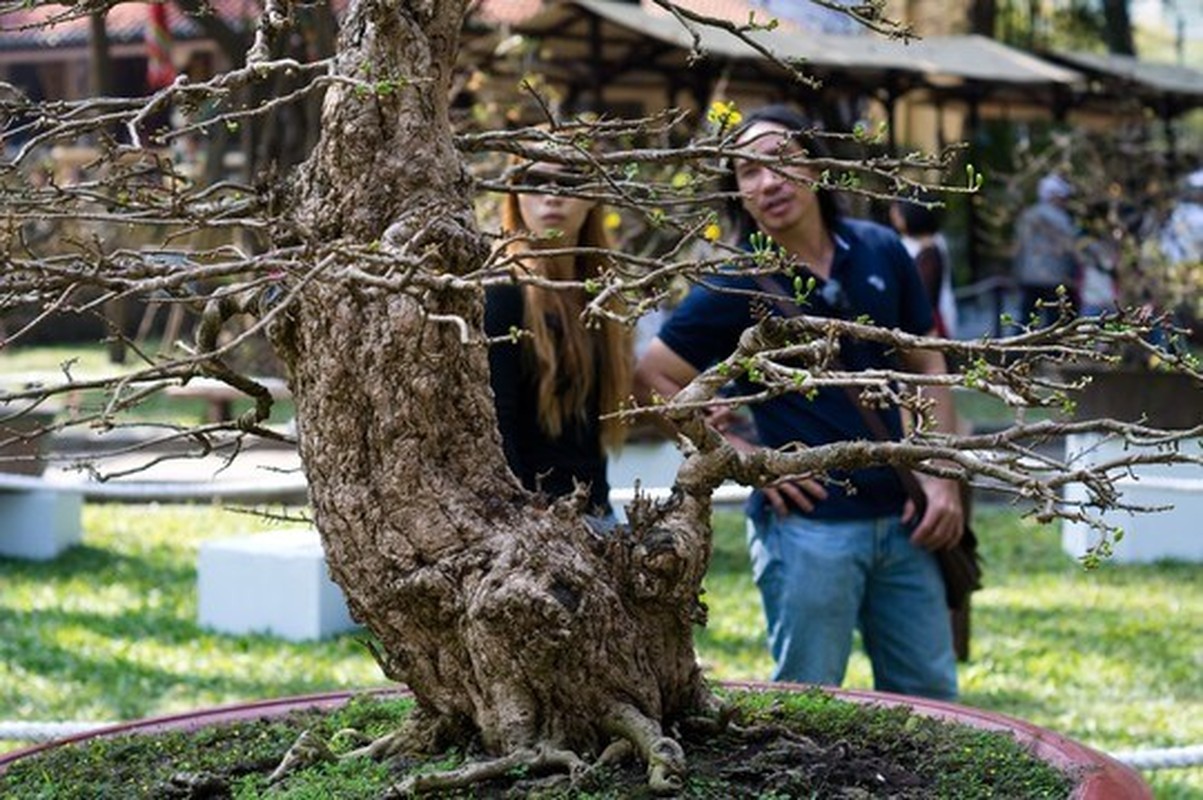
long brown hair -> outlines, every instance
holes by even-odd
[[[606,319],[591,331],[579,319],[587,301],[583,289],[551,289],[528,284],[523,287],[524,325],[530,336],[524,339],[523,355],[531,360],[538,376],[538,408],[540,425],[549,436],[561,436],[567,419],[585,420],[589,395],[597,388],[601,415],[616,412],[630,395],[633,377],[633,340],[628,326]],[[577,254],[569,271],[559,266],[555,259],[539,257],[527,242],[515,241],[508,246],[509,253],[521,256],[517,270],[552,280],[583,280],[601,277],[606,259],[598,253]],[[606,249],[612,246],[604,226],[604,209],[598,203],[586,214],[577,242],[564,245]],[[503,232],[508,235],[526,231],[516,193],[507,194],[501,214]],[[625,422],[613,417],[601,421],[601,442],[608,450],[621,446],[626,434]]]

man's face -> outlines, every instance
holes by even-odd
[[[809,184],[816,176],[812,169],[802,166],[771,167],[764,163],[736,157],[733,166],[736,182],[744,207],[762,231],[774,237],[794,227],[810,213],[819,213],[816,198]],[[747,128],[736,142],[742,151],[768,159],[803,155],[802,148],[788,136],[787,128],[772,122],[756,122]]]

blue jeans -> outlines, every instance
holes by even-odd
[[[775,663],[772,679],[839,686],[844,679],[855,627],[860,629],[878,690],[939,699],[954,699],[957,693],[956,670],[949,615],[938,565],[932,554],[909,543],[910,529],[897,518],[825,521],[792,514],[781,519],[770,510],[752,517],[748,537],[754,576],[761,593],[768,626],[768,640]]]

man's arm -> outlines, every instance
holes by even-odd
[[[699,371],[665,344],[661,339],[654,338],[637,365],[635,376],[635,396],[642,406],[653,406],[657,399],[669,400],[698,375]],[[812,479],[789,481],[762,488],[766,499],[778,514],[785,515],[795,508],[807,512],[814,510],[814,501],[826,498],[826,491],[820,483]],[[709,420],[738,452],[748,452],[758,446],[735,434],[725,424],[731,415],[716,413]]]
[[[659,400],[667,400],[672,398],[698,375],[699,371],[673,351],[657,336],[651,342],[637,364],[635,374],[635,395],[641,406],[652,406]]]
[[[961,485],[957,480],[937,478],[917,472],[916,476],[923,487],[927,498],[927,506],[923,517],[918,523],[911,537],[912,543],[930,550],[941,550],[954,546],[963,534],[965,512],[961,497]],[[924,395],[933,401],[930,417],[931,424],[940,432],[956,433],[958,422],[950,389],[945,386],[923,388]],[[902,358],[905,369],[920,374],[946,374],[946,366],[943,354],[932,350],[903,351]],[[909,519],[915,512],[913,505],[909,500],[903,517]],[[935,336],[934,329],[929,335]]]

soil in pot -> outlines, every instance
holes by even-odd
[[[1032,756],[1010,734],[984,731],[912,714],[906,708],[881,708],[846,702],[819,691],[800,693],[735,691],[727,696],[739,709],[739,721],[721,732],[683,727],[679,732],[689,763],[689,777],[678,798],[768,798],[817,797],[844,800],[935,798],[1067,798],[1075,780]],[[337,709],[294,711],[287,716],[203,727],[196,730],[91,738],[16,760],[0,777],[0,795],[9,798],[151,797],[156,798],[378,798],[411,773],[452,769],[475,754],[454,752],[423,760],[403,757],[381,763],[360,759],[322,762],[290,774],[272,788],[267,778],[302,731],[309,730],[340,753],[361,743],[349,728],[373,738],[396,728],[412,706],[408,698],[364,696]],[[573,785],[565,775],[541,775],[523,768],[468,790],[438,796],[501,798],[634,798],[650,796],[644,767],[630,761],[593,769]]]

